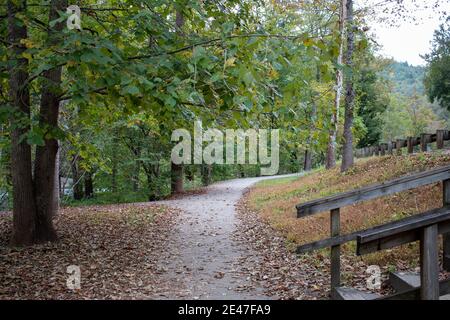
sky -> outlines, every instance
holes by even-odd
[[[377,42],[382,46],[381,52],[382,56],[391,57],[400,62],[407,62],[413,65],[424,65],[425,61],[419,56],[429,52],[431,47],[430,42],[432,41],[434,32],[442,22],[437,14],[430,9],[416,10],[413,15],[417,18],[418,22],[404,21],[398,22],[399,26],[389,26],[385,24],[376,24],[371,30],[375,34]],[[450,1],[442,0],[445,6],[445,11],[450,12]]]

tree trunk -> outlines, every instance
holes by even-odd
[[[52,223],[52,219],[56,214],[54,210],[54,196],[55,166],[58,149],[58,143],[55,138],[45,136],[45,146],[37,146],[36,150],[35,167],[35,183],[37,214],[36,236],[38,242],[52,241],[56,240],[56,232]],[[61,79],[62,67],[58,66],[46,71],[43,74],[44,79],[42,89],[39,119],[39,124],[41,128],[55,129],[58,127],[59,105],[59,97],[61,93]],[[64,11],[67,6],[67,0],[52,0],[50,5],[49,22],[59,18],[59,11]],[[49,25],[48,40],[49,45],[54,45],[58,43],[65,22],[61,21],[52,28]]]
[[[136,160],[135,162],[133,175],[132,178],[132,188],[134,192],[138,192],[139,188],[139,179],[140,173],[141,161],[140,160]],[[140,157],[140,150],[139,153],[138,157]]]
[[[243,167],[240,163],[238,166],[239,177],[241,178],[245,178],[245,172]]]
[[[13,228],[11,244],[17,246],[30,245],[34,243],[36,208],[33,184],[31,160],[31,146],[25,141],[20,138],[29,131],[29,126],[20,125],[22,116],[27,124],[30,117],[30,98],[28,86],[22,86],[28,80],[28,60],[22,57],[22,53],[26,50],[21,40],[27,38],[27,29],[25,24],[17,23],[16,16],[22,14],[26,11],[26,1],[8,1],[8,41],[11,43],[9,59],[16,61],[15,65],[11,65],[9,71],[10,75],[9,86],[9,93],[12,106],[16,112],[11,118],[11,125],[13,128],[11,136],[11,168],[13,192]]]
[[[93,180],[93,176],[92,172],[86,172],[84,178],[84,197],[87,199],[89,199],[93,197],[94,195]]]
[[[203,186],[207,186],[211,184],[211,178],[212,166],[207,164],[202,164],[201,167],[201,172],[202,182]]]
[[[350,71],[347,78],[345,105],[344,139],[343,154],[341,169],[342,173],[346,171],[354,164],[353,149],[353,135],[352,131],[354,115],[354,105],[355,93],[353,85],[354,79],[352,71]],[[354,35],[353,27],[353,0],[347,0],[347,21],[348,25],[347,44],[346,63],[349,69],[353,70]]]
[[[111,180],[111,189],[112,193],[117,193],[117,158],[114,152],[112,159],[112,163]]]
[[[147,178],[148,198],[149,201],[154,201],[158,200],[159,197],[158,190],[156,190],[156,184],[154,180],[154,176],[153,173],[150,172],[150,170],[145,170]]]
[[[312,154],[310,150],[311,149],[307,149],[306,151],[305,149],[304,161],[304,165],[303,167],[304,171],[311,171],[312,169]]]
[[[339,21],[339,52],[338,56],[337,61],[338,68],[336,72],[336,93],[335,97],[334,106],[332,112],[327,150],[326,163],[326,168],[329,169],[336,167],[336,140],[339,117],[340,100],[343,84],[343,73],[341,68],[342,64],[343,54],[343,46],[345,35],[346,4],[346,0],[341,0],[340,8]]]
[[[171,163],[171,195],[175,194],[184,192],[183,181],[184,169],[182,164],[178,165]],[[177,33],[179,36],[183,36],[182,28],[185,22],[185,20],[182,11],[178,10],[177,8],[176,15],[176,19]]]
[[[171,163],[171,194],[175,194],[184,192],[183,183],[183,173],[184,175],[183,165],[177,165],[173,163]]]

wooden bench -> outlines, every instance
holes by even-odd
[[[307,202],[296,206],[298,218],[307,217],[330,209],[330,228],[331,238],[326,239],[303,245],[297,248],[297,253],[300,254],[328,247],[331,247],[331,281],[332,295],[335,288],[340,287],[340,246],[347,242],[356,240],[362,231],[344,235],[340,235],[340,208],[349,205],[389,195],[442,181],[443,185],[443,206],[450,205],[450,165],[422,172],[416,173],[386,182],[331,196]],[[450,233],[444,233],[444,269],[450,272]],[[424,215],[430,214],[429,212]]]

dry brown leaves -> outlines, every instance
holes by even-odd
[[[59,238],[58,242],[26,248],[12,248],[8,246],[12,221],[11,214],[0,215],[0,299],[141,299],[152,298],[159,288],[163,287],[161,274],[163,272],[158,265],[158,256],[166,248],[168,236],[171,232],[176,211],[165,207],[146,204],[130,204],[128,205],[94,206],[62,209],[55,220]],[[66,283],[69,276],[66,269],[70,265],[78,265],[81,271],[81,290],[68,290]]]
[[[259,263],[255,264],[253,259],[243,258],[240,262],[240,271],[250,279],[264,288],[266,294],[278,299],[313,300],[329,298],[330,286],[330,262],[328,253],[324,251],[299,256],[294,253],[292,243],[289,243],[281,232],[273,228],[248,206],[248,198],[243,198],[238,206],[239,218],[241,222],[235,235],[236,240],[246,244],[256,253]],[[366,273],[368,264],[359,258],[344,254],[341,258],[343,285],[367,291],[367,278],[371,275]],[[376,293],[385,294],[391,292],[385,281],[388,268],[383,266],[381,270],[384,274],[382,278],[383,282],[382,289]]]

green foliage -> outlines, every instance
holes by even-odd
[[[435,31],[434,36],[433,45],[431,53],[425,56],[428,63],[425,84],[427,93],[431,102],[439,102],[440,105],[450,111],[450,18],[447,18],[447,21],[440,26],[438,30]]]
[[[357,93],[354,126],[355,141],[361,146],[380,141],[383,120],[398,119],[403,121],[407,132],[421,130],[430,122],[411,124],[407,116],[406,105],[396,102],[385,113],[389,100],[388,89],[379,75],[384,63],[375,58],[375,51],[364,30],[365,12],[355,15],[355,66],[353,70],[335,63],[340,48],[337,15],[338,1],[301,2],[297,5],[287,6],[280,2],[245,0],[207,1],[191,0],[112,0],[100,5],[94,0],[83,1],[82,30],[70,30],[66,28],[55,36],[55,43],[48,43],[47,27],[68,18],[64,11],[55,21],[48,21],[49,4],[30,0],[26,13],[18,17],[18,22],[27,25],[28,37],[21,42],[27,48],[22,56],[28,60],[30,77],[27,83],[31,93],[31,118],[22,122],[31,128],[23,138],[34,148],[43,144],[46,137],[54,137],[60,140],[60,173],[63,178],[75,176],[78,168],[80,184],[87,175],[94,178],[94,198],[86,201],[103,203],[154,200],[163,198],[170,193],[170,170],[171,134],[174,129],[185,128],[192,133],[194,120],[202,120],[204,128],[232,129],[265,128],[281,128],[280,173],[298,171],[302,163],[305,150],[312,151],[314,165],[320,165],[327,145],[333,101],[336,69],[343,68],[346,74],[353,73]],[[61,101],[59,128],[40,127],[38,118],[42,87],[47,81],[43,73],[57,66],[62,66]],[[7,66],[16,63],[7,53],[7,43],[0,42],[0,102],[6,107],[0,108],[1,130],[1,147],[7,149],[11,129],[6,123],[8,119],[20,117],[8,108],[8,79]],[[212,181],[259,174],[259,166],[212,166]],[[395,63],[393,67],[400,87],[409,87],[420,83],[424,71]],[[187,188],[200,186],[201,169],[197,166],[184,166]],[[0,26],[1,39],[6,39],[8,21],[1,19]],[[0,172],[0,186],[7,184],[9,167]],[[177,25],[177,13],[184,18],[182,25]],[[435,118],[419,108],[429,121]],[[0,16],[4,16],[6,8],[0,6]],[[342,116],[337,128],[342,132]]]
[[[383,64],[375,61],[375,63],[370,63],[360,71],[356,84],[356,91],[358,107],[357,115],[362,118],[361,119],[365,127],[365,133],[359,141],[358,146],[361,147],[369,146],[379,143],[381,138],[383,127],[383,115],[387,108],[389,103],[389,97],[388,95],[389,89],[385,84],[383,80],[378,73]]]
[[[396,94],[401,94],[406,96],[410,96],[416,93],[417,94],[424,95],[425,93],[424,82],[425,68],[421,66],[414,66],[410,65],[406,62],[399,62],[393,61],[390,65],[386,67],[384,71],[381,74],[382,77],[387,79],[393,83],[393,89]]]

